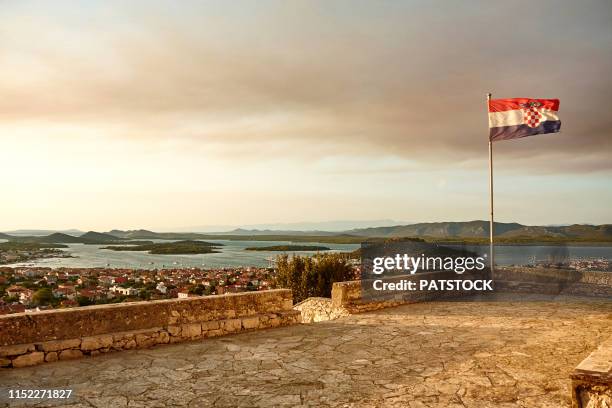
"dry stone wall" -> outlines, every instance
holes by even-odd
[[[511,267],[495,268],[494,277],[496,290],[508,292],[539,293],[543,294],[598,297],[612,299],[612,272],[568,270],[545,268]]]
[[[612,299],[612,272],[566,270],[542,268],[510,267],[497,267],[492,275],[494,292],[500,292],[579,296],[597,297],[607,299]],[[335,282],[332,289],[332,306],[336,308],[343,307],[351,313],[357,313],[391,307],[413,302],[447,299],[451,297],[470,295],[470,292],[413,292],[409,293],[401,292],[396,296],[377,301],[370,301],[362,298],[362,281]],[[453,279],[458,276],[452,272],[430,272],[386,278],[385,281],[396,281],[402,279],[413,280],[417,281],[421,279]],[[486,272],[483,276],[473,275],[474,276],[461,275],[463,279],[469,278],[486,279]]]
[[[301,312],[302,319],[302,323],[311,323],[323,321],[334,320],[340,317],[347,316],[350,314],[347,310],[342,307],[334,307],[330,298],[318,297],[311,297],[295,305],[294,309]]]
[[[293,305],[291,291],[286,289],[224,295],[95,306],[0,316],[0,367],[20,367],[101,354],[114,351],[151,347],[158,344],[166,344],[217,336],[251,330],[291,325],[299,323],[301,319],[300,312],[292,309]]]
[[[449,299],[464,295],[471,292],[459,291],[398,291],[397,294],[390,294],[383,297],[379,297],[374,300],[362,297],[362,288],[364,285],[371,285],[370,281],[358,281],[337,282],[332,286],[332,306],[335,308],[344,308],[350,313],[358,313],[398,306],[403,304],[420,302],[425,301]],[[380,279],[385,282],[398,282],[403,280],[414,281],[418,283],[419,280],[442,280],[446,279],[450,280],[455,279],[459,276],[452,271],[446,271],[440,272],[431,272],[419,273],[411,275],[402,275],[385,278]],[[486,279],[486,271],[482,273],[467,273],[460,275],[461,280],[482,279]]]

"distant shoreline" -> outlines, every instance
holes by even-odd
[[[127,245],[115,245],[102,247],[101,249],[117,251],[135,251],[146,252],[150,254],[161,255],[177,255],[200,254],[218,253],[217,248],[223,245],[200,241],[185,240],[187,241],[181,241],[166,243],[156,243],[137,245],[130,245],[126,242]]]
[[[288,251],[328,251],[332,249],[324,246],[297,245],[274,245],[276,246],[256,247],[248,247],[244,249],[250,251],[277,251],[281,252]]]
[[[517,243],[509,242],[494,242],[494,246],[523,246],[527,247],[540,246],[556,246],[561,247],[565,246],[572,247],[612,247],[612,242],[569,242],[521,242]],[[455,241],[434,241],[433,243],[440,245],[457,245],[480,246],[489,246],[489,242],[476,242],[478,243]]]

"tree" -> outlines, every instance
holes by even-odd
[[[311,257],[299,256],[297,255],[290,258],[287,254],[277,257],[277,275],[275,281],[275,287],[288,288],[292,290],[294,302],[299,302],[309,297],[330,297],[333,283],[347,280],[351,278],[353,272],[352,267],[347,261],[346,257],[339,254],[318,254]]]
[[[47,287],[39,289],[35,292],[32,298],[34,304],[39,305],[47,305],[51,303],[54,299],[54,297],[51,289]]]
[[[19,301],[19,296],[14,296],[8,297],[10,296],[6,296],[2,299],[7,303],[14,303]]]
[[[88,306],[94,304],[94,302],[87,297],[79,296],[78,295],[77,300],[79,306]]]
[[[204,294],[206,288],[202,284],[198,284],[198,285],[193,286],[188,289],[188,292],[192,294],[199,295],[201,295],[200,296]]]

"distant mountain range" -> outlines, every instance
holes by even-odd
[[[171,232],[180,232],[217,233],[223,233],[227,231],[238,231],[242,230],[253,231],[280,233],[289,232],[302,232],[312,234],[335,232],[341,232],[352,229],[402,225],[409,224],[409,222],[386,219],[381,219],[377,220],[337,220],[314,222],[274,223],[268,223],[230,226],[226,225],[218,225],[194,226],[183,228],[175,229]]]
[[[75,236],[79,236],[84,234],[85,232],[77,229],[57,230],[35,229],[18,229],[20,230],[6,231],[5,230],[4,235],[17,236],[47,236],[54,233],[61,233],[70,235]]]
[[[0,233],[0,239],[6,239],[13,242],[36,243],[55,243],[68,244],[72,243],[93,244],[106,244],[121,243],[127,240],[112,235],[90,231],[79,236],[70,235],[63,233],[56,232],[45,236],[16,236]]]
[[[309,237],[315,242],[358,242],[368,238],[416,237],[437,240],[452,240],[463,239],[475,241],[487,239],[489,235],[489,221],[478,220],[466,222],[440,222],[353,229],[339,232],[317,230],[313,231],[242,229],[237,229],[223,233],[163,232],[155,232],[143,229],[125,231],[116,229],[105,233],[90,231],[78,236],[57,232],[44,236],[18,236],[0,232],[0,238],[16,242],[108,244],[129,242],[129,240],[149,240],[153,239],[172,240],[222,239],[245,240],[290,240],[308,242]],[[612,242],[612,224],[586,225],[582,224],[550,226],[528,226],[516,223],[495,223],[495,236],[501,242],[568,242],[572,241],[595,242]]]
[[[210,237],[206,234],[187,232],[155,232],[143,229],[137,230],[130,230],[126,231],[114,229],[104,234],[123,239],[158,239],[177,240],[200,239]]]
[[[489,234],[489,221],[479,221],[422,223],[399,226],[358,229],[346,231],[347,234],[369,237],[421,237],[444,238],[487,238]],[[612,224],[596,225],[583,225],[545,226],[528,226],[516,223],[495,223],[494,227],[495,236],[501,238],[517,239],[522,238],[540,238],[544,237],[552,239],[600,240],[607,241],[612,240]]]
[[[311,236],[322,237],[388,238],[399,237],[413,237],[443,239],[486,239],[489,235],[489,221],[478,220],[465,222],[446,222],[426,223],[355,229],[340,232],[320,231],[264,230],[236,229],[225,233],[215,234],[181,233],[158,233],[146,230],[125,231],[115,230],[108,232],[109,235],[130,239],[195,239],[226,238],[237,239],[251,237],[259,237],[267,239],[286,237],[298,237],[302,238]],[[551,226],[528,226],[516,223],[495,223],[495,236],[501,239],[523,241],[536,240],[557,241],[599,241],[603,242],[612,241],[612,225],[608,224],[600,225],[586,225],[582,224]]]
[[[226,233],[226,234],[248,236],[280,235],[310,236],[334,236],[343,233],[342,231],[337,232],[333,231],[309,230],[310,231],[290,230],[254,229],[249,229],[237,228]]]

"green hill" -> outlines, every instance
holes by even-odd
[[[401,226],[379,227],[353,230],[348,232],[356,235],[372,237],[399,237],[403,236],[420,237],[434,237],[438,238],[457,237],[488,237],[489,231],[489,221],[471,221],[469,222],[449,222],[421,223]],[[516,223],[495,223],[495,228],[496,234],[500,234],[519,229],[524,226]]]
[[[105,234],[119,238],[134,239],[154,239],[177,240],[193,240],[209,238],[209,235],[197,233],[174,233],[170,232],[166,233],[159,233],[143,229],[139,230],[133,230],[127,231],[117,230],[113,230]]]
[[[37,243],[82,243],[81,238],[62,233],[54,233],[47,236],[37,237],[39,236],[29,236],[11,237],[10,240],[12,242]]]
[[[44,243],[22,242],[5,242],[0,244],[0,251],[4,250],[23,251],[28,251],[44,249],[67,248],[67,246],[62,244]]]
[[[12,242],[37,243],[51,243],[72,244],[76,243],[91,244],[108,244],[125,242],[126,240],[106,234],[90,231],[78,237],[62,233],[55,233],[45,236],[22,236],[18,237],[14,236],[9,236],[9,240]]]
[[[114,243],[120,241],[124,241],[126,238],[120,238],[109,234],[94,232],[96,231],[89,231],[78,238],[84,243]]]
[[[254,247],[248,247],[244,250],[253,251],[278,251],[282,252],[297,251],[327,251],[331,248],[323,246],[303,245],[275,245],[277,246]]]
[[[78,237],[63,233],[54,233],[47,236],[16,236],[0,233],[0,239],[6,239],[13,242],[106,244],[129,244],[135,240],[149,240],[153,239],[190,241],[199,240],[276,241],[288,241],[294,243],[359,243],[369,239],[379,239],[403,237],[415,237],[433,241],[464,241],[483,244],[489,237],[489,222],[480,220],[465,222],[440,222],[356,229],[337,233],[319,233],[299,231],[256,231],[250,236],[246,230],[237,235],[231,234],[175,233],[170,232],[160,233],[142,229],[129,231],[115,230],[105,233],[90,231]],[[612,243],[612,224],[588,225],[578,224],[563,226],[529,226],[516,223],[499,223],[495,224],[495,235],[497,243],[516,244],[554,243],[574,242],[579,243]]]
[[[570,241],[607,242],[612,241],[612,225],[607,224],[598,226],[588,225],[553,226],[528,226],[515,223],[495,223],[494,229],[496,237],[504,240],[521,242],[526,241]],[[400,226],[360,229],[348,231],[352,234],[364,237],[421,237],[439,239],[459,238],[478,239],[486,239],[489,235],[489,221],[423,223]]]
[[[101,248],[116,251],[146,251],[151,254],[162,254],[166,255],[175,254],[196,254],[217,253],[217,247],[222,245],[207,242],[186,240],[187,241],[181,241],[166,243],[156,243],[140,245],[133,245],[109,246]]]

